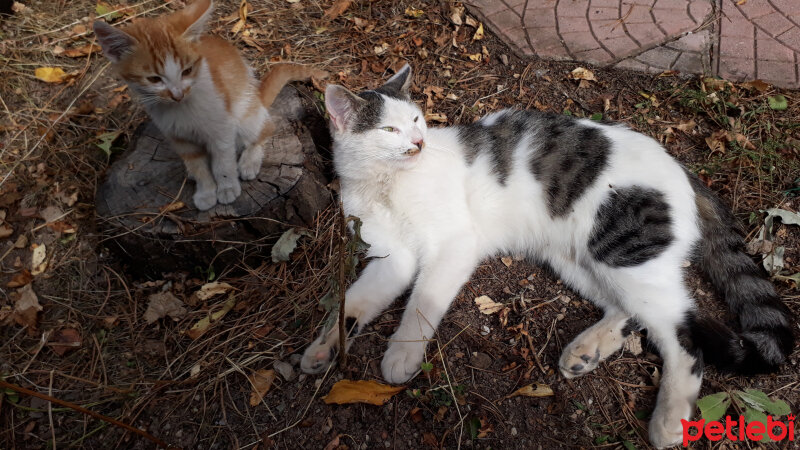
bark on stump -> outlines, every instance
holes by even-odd
[[[238,263],[259,264],[260,259],[269,258],[269,248],[288,225],[311,226],[318,212],[330,204],[332,196],[328,188],[322,161],[312,136],[324,141],[327,137],[324,121],[308,96],[301,97],[294,87],[286,87],[276,100],[271,111],[277,126],[276,133],[266,144],[264,161],[257,180],[242,182],[242,194],[230,205],[218,205],[207,211],[198,211],[193,204],[194,182],[187,179],[184,164],[152,123],[143,124],[137,131],[128,150],[109,169],[106,180],[99,188],[96,201],[98,218],[109,248],[121,254],[132,270],[153,273],[213,265],[217,273]],[[169,212],[167,206],[179,201],[187,206]]]

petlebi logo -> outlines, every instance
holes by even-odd
[[[688,446],[689,442],[699,441],[703,437],[715,442],[725,439],[735,442],[747,440],[757,442],[795,442],[795,418],[785,401],[778,399],[772,399],[759,390],[748,389],[744,391],[722,392],[709,395],[698,400],[697,405],[701,414],[701,419],[694,421],[681,420],[683,427],[683,447]],[[742,415],[735,417],[725,414],[733,402]],[[786,416],[786,420],[778,420],[781,416]]]

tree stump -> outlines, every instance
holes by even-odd
[[[245,261],[257,265],[286,226],[311,226],[317,213],[329,205],[332,199],[322,162],[314,140],[329,140],[324,121],[312,101],[301,97],[296,89],[290,86],[282,91],[270,110],[276,125],[276,133],[265,146],[265,156],[260,173],[255,180],[242,182],[242,194],[230,205],[218,205],[207,211],[198,211],[192,203],[195,183],[187,178],[183,163],[153,123],[145,123],[137,130],[128,150],[111,166],[96,198],[98,222],[103,229],[108,247],[119,253],[133,270],[152,273],[199,267],[205,270],[211,265],[217,271]]]

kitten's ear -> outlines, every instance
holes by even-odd
[[[136,44],[139,42],[132,36],[120,29],[113,27],[102,21],[95,21],[93,25],[94,32],[103,50],[104,55],[113,63],[117,63],[125,56],[133,52]]]
[[[199,39],[206,31],[208,21],[213,11],[213,2],[210,0],[196,0],[184,8],[180,13],[182,16],[182,21],[185,25],[186,29],[183,33],[183,37],[192,41]]]
[[[350,128],[357,112],[366,101],[352,93],[344,87],[337,85],[328,85],[325,92],[325,100],[326,108],[335,127],[340,133]]]
[[[409,89],[412,79],[412,71],[410,65],[406,63],[405,65],[382,86],[375,91],[386,94],[390,96],[410,98]]]

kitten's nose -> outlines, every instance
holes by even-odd
[[[171,97],[174,101],[178,102],[182,100],[184,96],[184,94],[183,90],[177,88],[175,89],[170,88],[169,91],[170,99]]]
[[[421,138],[417,139],[412,140],[412,143],[417,146],[420,150],[423,149],[424,145],[424,140]]]

